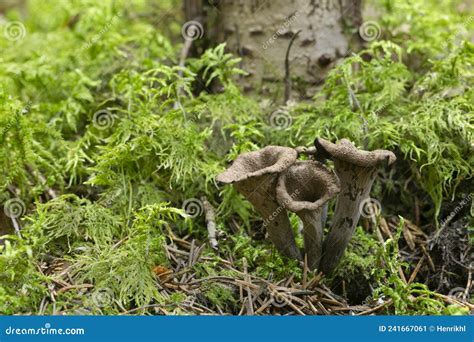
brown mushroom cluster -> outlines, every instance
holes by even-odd
[[[396,158],[392,152],[384,150],[366,151],[357,149],[348,139],[342,139],[335,144],[318,137],[315,141],[315,160],[297,160],[298,154],[307,149],[273,146],[268,146],[260,150],[239,155],[229,168],[217,176],[216,181],[226,184],[230,184],[252,204],[263,219],[269,238],[281,253],[291,258],[302,260],[302,254],[296,245],[287,210],[297,214],[303,223],[304,251],[306,255],[309,269],[317,269],[327,274],[337,266],[353,234],[361,214],[360,205],[368,197],[379,166],[392,164]],[[323,235],[326,221],[328,201],[336,197],[336,206],[330,230],[325,239]],[[334,172],[322,163],[330,158],[334,163]]]

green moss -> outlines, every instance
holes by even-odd
[[[238,305],[235,292],[232,288],[227,287],[223,285],[213,284],[209,284],[207,289],[204,293],[206,298],[215,306],[226,309],[226,311],[233,311]]]
[[[420,189],[424,207],[423,219],[434,226],[443,204],[456,196],[460,185],[472,176],[473,106],[472,71],[474,48],[467,38],[473,22],[467,14],[459,14],[448,1],[377,2],[382,12],[378,20],[383,36],[333,69],[314,101],[285,106],[293,124],[280,131],[270,125],[268,101],[244,95],[233,80],[243,72],[236,67],[240,60],[225,51],[224,44],[207,50],[199,58],[187,59],[185,67],[177,67],[181,44],[172,44],[169,37],[181,39],[178,13],[172,1],[110,0],[95,2],[81,0],[73,2],[29,0],[26,37],[14,43],[0,35],[0,198],[3,203],[14,195],[24,201],[27,219],[21,219],[22,237],[10,237],[0,252],[0,313],[36,313],[55,274],[46,276],[37,270],[40,263],[50,265],[52,259],[70,263],[74,284],[92,283],[95,288],[58,294],[56,309],[73,312],[82,306],[86,313],[117,313],[143,304],[164,303],[151,268],[169,263],[164,248],[169,230],[205,242],[206,230],[203,217],[184,220],[180,209],[185,200],[205,195],[217,208],[218,227],[228,234],[230,221],[249,230],[260,222],[250,204],[230,187],[217,188],[213,180],[238,154],[271,144],[311,146],[315,136],[352,139],[360,147],[394,149],[399,159],[392,174],[375,187],[381,201],[394,194],[402,200],[394,204],[384,200],[384,213],[408,216],[412,210],[410,189]],[[381,247],[371,235],[359,229],[335,275],[349,282],[360,277],[378,289],[375,295],[393,298],[396,313],[458,313],[456,308],[443,306],[435,294],[418,283],[407,286],[399,283],[394,242]],[[256,241],[241,233],[220,242],[222,253],[230,253],[240,271],[246,258],[249,272],[257,276],[277,280],[293,275],[301,280],[301,269],[296,262],[283,257],[266,241]],[[215,305],[233,307],[236,296],[227,288],[208,288],[208,299]],[[232,275],[231,271],[216,269],[219,257],[209,250],[216,259],[194,265],[197,276]],[[349,87],[362,105],[360,110],[353,107]],[[6,18],[19,19],[16,13],[6,13]],[[159,13],[165,10],[174,14],[163,18]],[[104,113],[105,127],[96,117]],[[219,89],[218,93],[210,93],[207,88]],[[59,195],[51,200],[51,189]],[[361,123],[368,123],[367,135]],[[170,300],[180,302],[180,294]],[[45,312],[54,313],[50,306]]]
[[[392,304],[387,307],[387,313],[398,315],[435,315],[451,313],[454,314],[468,314],[468,309],[453,305],[449,305],[439,297],[437,293],[431,290],[424,284],[415,282],[411,283],[407,283],[400,278],[399,269],[407,265],[400,260],[398,244],[405,221],[401,219],[396,233],[393,238],[386,241],[382,249],[380,249],[377,257],[383,267],[380,267],[373,272],[378,285],[374,292],[373,299],[390,299]]]
[[[243,270],[243,259],[246,259],[250,269],[253,272],[257,275],[264,278],[280,279],[294,275],[296,279],[301,279],[302,271],[296,260],[291,260],[281,255],[268,243],[263,245],[257,243],[247,236],[241,235],[232,237],[234,244],[232,249],[232,253],[235,257],[235,261],[239,268]]]
[[[47,285],[51,283],[48,278],[40,273],[37,269],[34,260],[35,260],[31,246],[25,241],[14,236],[10,236],[5,240],[5,244],[0,246],[0,314],[7,315],[27,313],[38,308],[42,298],[48,294]]]
[[[374,281],[374,270],[380,266],[377,256],[382,247],[375,237],[365,231],[361,227],[357,227],[353,237],[340,263],[333,273],[331,277],[342,279],[350,283],[352,281],[359,281],[361,276],[368,281]]]

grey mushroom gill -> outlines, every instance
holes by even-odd
[[[315,146],[317,151],[316,156],[319,161],[323,161],[326,159],[333,159],[335,172],[340,181],[341,191],[338,197],[330,231],[323,244],[323,255],[321,260],[320,269],[323,273],[328,274],[336,267],[346,248],[353,234],[361,214],[361,203],[368,197],[376,175],[378,166],[385,165],[389,165],[395,162],[396,158],[392,152],[385,150],[366,151],[357,149],[348,139],[342,139],[336,144],[320,138],[315,139]]]
[[[303,234],[308,266],[311,270],[318,268],[322,254],[323,236],[323,231],[325,223],[325,212],[327,209],[327,202],[339,192],[339,182],[336,176],[327,168],[322,164],[318,162],[309,160],[298,161],[282,172],[279,178],[276,192],[278,202],[289,210],[296,213],[303,222]]]
[[[277,146],[268,146],[260,150],[252,152],[244,153],[238,156],[230,167],[216,177],[216,181],[227,184],[233,184],[236,190],[246,198],[254,207],[264,220],[268,235],[270,239],[280,252],[289,257],[301,260],[301,254],[296,245],[289,219],[285,208],[279,205],[276,199],[276,187],[279,173],[286,169],[296,161],[297,157],[296,149]]]

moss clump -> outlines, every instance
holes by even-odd
[[[217,307],[225,312],[231,312],[235,313],[235,312],[238,307],[237,297],[234,289],[221,285],[209,284],[207,290],[205,290],[204,294],[207,300],[209,300],[211,304]]]

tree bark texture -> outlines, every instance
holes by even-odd
[[[342,57],[350,52],[352,43],[356,44],[358,39],[351,40],[361,23],[361,0],[225,0],[218,3],[218,15],[217,32],[218,40],[227,43],[227,48],[232,52],[242,57],[241,67],[250,74],[240,79],[244,90],[269,94],[278,94],[283,98],[285,83],[285,59],[291,39],[299,30],[288,56],[293,96],[304,98],[312,97],[318,85],[322,83],[331,67]]]

